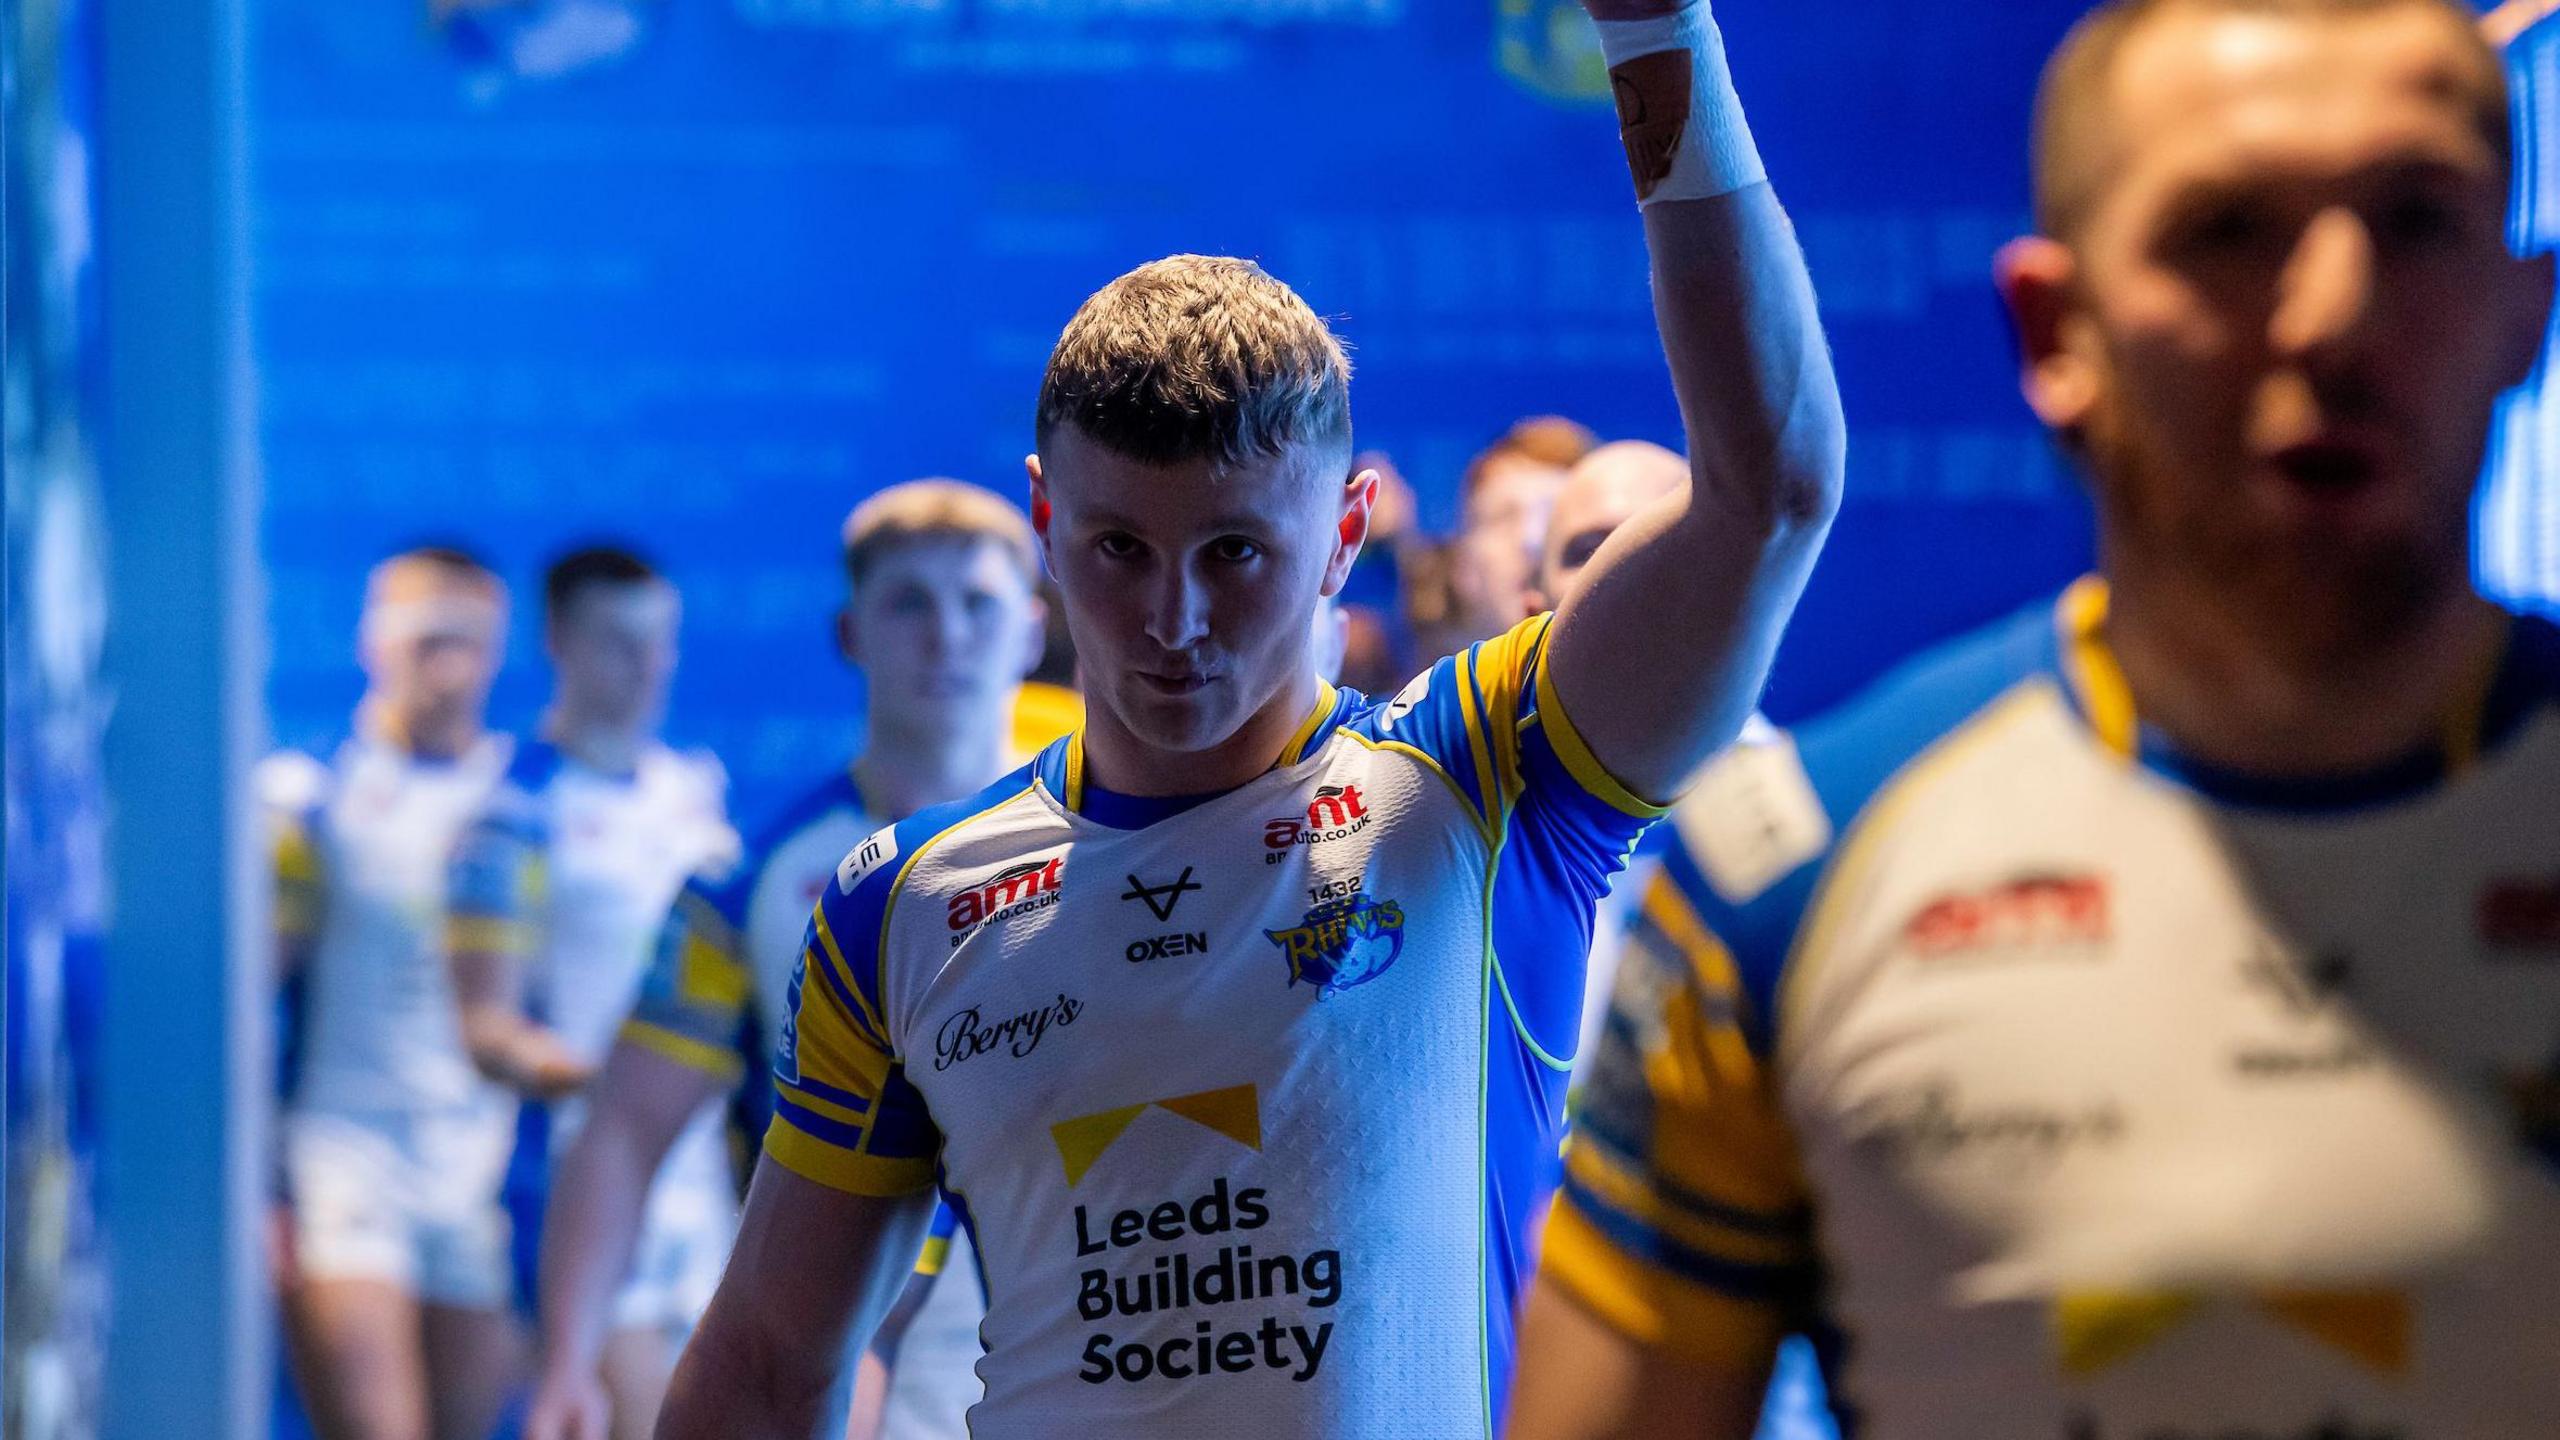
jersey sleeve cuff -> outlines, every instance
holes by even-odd
[[[1552,750],[1576,782],[1591,795],[1630,817],[1652,820],[1668,814],[1671,807],[1644,800],[1608,771],[1578,732],[1553,685],[1551,662],[1542,654],[1536,682],[1539,724],[1546,732]]]
[[[1749,1369],[1766,1363],[1789,1328],[1778,1306],[1742,1301],[1662,1271],[1620,1251],[1568,1200],[1560,1200],[1552,1211],[1543,1241],[1542,1277],[1611,1329],[1649,1348],[1704,1365]]]
[[[935,1183],[935,1163],[930,1159],[908,1159],[858,1155],[807,1135],[778,1115],[770,1124],[765,1139],[765,1153],[791,1173],[840,1192],[866,1198],[900,1198],[932,1191]]]

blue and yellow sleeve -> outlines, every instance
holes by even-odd
[[[957,1215],[948,1203],[938,1203],[913,1273],[921,1277],[938,1277],[946,1267],[958,1228]]]
[[[1546,1232],[1543,1275],[1610,1327],[1643,1344],[1711,1364],[1748,1367],[1764,1363],[1786,1333],[1802,1324],[1812,1298],[1815,1264],[1808,1188],[1764,1048],[1752,1039],[1750,988],[1734,954],[1709,926],[1679,878],[1665,873],[1648,889],[1640,918],[1631,932],[1608,1019],[1567,1148],[1565,1181]]]
[[[883,1014],[881,976],[888,910],[913,847],[925,837],[892,828],[868,840],[849,857],[815,910],[793,979],[774,1069],[776,1111],[765,1140],[768,1155],[804,1178],[859,1196],[893,1197],[924,1193],[933,1187],[942,1139],[906,1072]]]
[[[681,891],[661,930],[633,1010],[619,1033],[619,1040],[729,1084],[742,1077],[749,1061],[739,1047],[753,1001],[753,973],[733,908],[724,902],[735,886],[697,877]]]
[[[503,796],[485,813],[466,827],[449,861],[446,942],[447,953],[480,953],[520,958],[532,950],[546,883],[544,838],[520,798]]]

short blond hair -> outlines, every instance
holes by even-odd
[[[1350,363],[1338,338],[1296,292],[1251,262],[1231,257],[1176,255],[1138,267],[1090,297],[1067,325],[1049,360],[1036,413],[1036,442],[1046,451],[1059,426],[1070,424],[1094,444],[1129,459],[1158,467],[1205,459],[1221,467],[1276,457],[1301,444],[1351,453]]]
[[[1031,527],[1018,507],[984,487],[953,479],[927,478],[894,485],[861,502],[842,524],[843,561],[849,584],[858,587],[879,556],[888,549],[931,540],[974,540],[997,544],[1020,569],[1028,585],[1038,586],[1039,559]]]

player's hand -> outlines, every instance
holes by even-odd
[[[561,1375],[546,1371],[538,1384],[523,1426],[523,1440],[609,1440],[610,1401],[600,1379],[593,1373]]]
[[[1655,19],[1675,14],[1699,0],[1583,0],[1585,10],[1597,21],[1621,21]]]

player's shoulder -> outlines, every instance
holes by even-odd
[[[2059,662],[2052,604],[2044,602],[1944,644],[1904,664],[1849,701],[1791,732],[1758,726],[1710,764],[1675,810],[1669,874],[1709,920],[1726,920],[1755,905],[1787,912],[1800,909],[1813,880],[1840,843],[1919,760],[1971,725],[2017,687],[2053,675]]]
[[[324,750],[286,746],[267,755],[257,762],[251,773],[251,791],[258,804],[271,813],[294,817],[307,816],[325,807],[335,787],[335,770],[331,760],[323,758]]]
[[[476,832],[498,832],[532,843],[540,843],[546,831],[544,805],[546,796],[564,771],[565,758],[557,746],[538,738],[514,744],[501,771],[481,800],[469,827]]]
[[[923,809],[902,820],[875,829],[843,855],[820,903],[820,913],[839,935],[858,922],[866,933],[875,932],[899,891],[918,866],[937,861],[944,865],[979,863],[991,849],[1033,848],[1040,842],[1021,826],[990,825],[1009,811],[1054,820],[1048,806],[1025,807],[1042,785],[1041,770],[1055,761],[1069,742],[1061,739],[1035,758],[967,798]],[[955,842],[966,858],[954,855]]]

